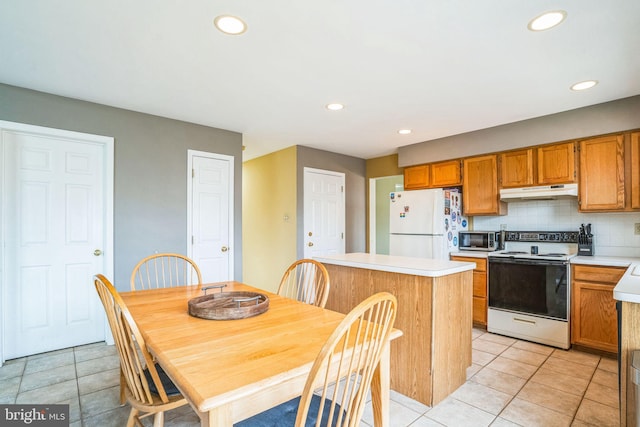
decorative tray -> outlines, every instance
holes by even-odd
[[[196,317],[213,320],[229,320],[246,318],[255,316],[263,313],[268,310],[269,304],[269,300],[266,295],[254,292],[233,291],[208,294],[198,297],[193,298],[188,301],[188,310],[190,315]]]

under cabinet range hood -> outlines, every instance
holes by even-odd
[[[577,198],[578,194],[578,185],[574,183],[570,184],[561,184],[545,186],[500,189],[500,199],[506,202],[515,201],[536,200],[548,200],[572,198]]]

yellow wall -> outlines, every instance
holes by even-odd
[[[280,280],[287,267],[296,260],[296,146],[243,162],[243,206],[242,211],[243,233],[243,282],[262,289],[273,292],[277,291]]]
[[[370,178],[384,177],[403,174],[404,168],[398,166],[398,154],[394,154],[366,160],[366,175],[367,183]]]

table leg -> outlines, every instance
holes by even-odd
[[[371,387],[372,399],[372,404],[374,419],[374,427],[389,427],[389,421],[390,384],[390,346],[388,343],[384,349],[379,363],[374,374]]]
[[[200,417],[201,421],[201,427],[232,427],[233,423],[232,422],[231,412],[229,406],[223,406],[221,407],[213,408],[209,411],[204,413],[197,413]]]

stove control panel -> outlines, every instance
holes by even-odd
[[[571,231],[553,232],[541,232],[519,231],[506,231],[504,235],[505,237],[505,241],[518,242],[538,242],[561,243],[578,243],[578,232]]]

